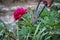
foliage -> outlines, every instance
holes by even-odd
[[[60,0],[54,0],[55,2],[59,2],[60,4]]]
[[[5,24],[1,19],[0,22],[0,39],[3,40],[60,40],[59,35],[60,37],[60,15],[58,13],[56,8],[55,7],[51,7],[51,11],[50,12],[46,10],[48,9],[44,9],[44,10],[40,16],[37,20],[37,21],[34,25],[33,27],[30,23],[30,21],[32,17],[34,12],[31,10],[26,14],[22,17],[20,18],[22,19],[18,19],[20,20],[16,23],[18,26],[15,32],[14,33],[14,29],[13,31],[11,27],[10,28],[8,24]],[[40,10],[37,11],[40,13]]]

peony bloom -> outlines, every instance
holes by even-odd
[[[26,13],[26,9],[22,7],[21,7],[19,8],[18,8],[14,11],[13,16],[14,14],[14,19],[17,20],[20,18]]]

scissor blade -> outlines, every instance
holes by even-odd
[[[31,23],[31,25],[34,25],[37,20],[38,16],[38,13],[36,11],[32,18]]]

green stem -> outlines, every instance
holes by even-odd
[[[35,31],[34,36],[36,35],[39,29],[41,23],[39,23]]]
[[[17,39],[15,40],[19,40],[19,36],[18,32],[19,30],[17,26]]]

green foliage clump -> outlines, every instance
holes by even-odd
[[[26,13],[28,14],[25,14],[22,18],[21,16],[21,20],[20,18],[19,20],[16,24],[19,26],[15,28],[17,29],[15,31],[11,29],[12,28],[8,26],[10,25],[5,24],[2,20],[0,23],[0,39],[3,40],[60,40],[59,35],[60,37],[60,17],[59,13],[58,13],[56,8],[55,7],[51,7],[51,11],[50,12],[46,10],[48,9],[44,9],[44,10],[40,16],[37,20],[37,21],[34,25],[33,27],[30,23],[31,19],[34,14],[34,12],[30,10],[30,11]],[[38,10],[38,13],[40,13],[40,10]]]

